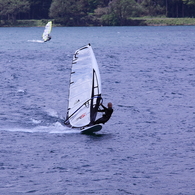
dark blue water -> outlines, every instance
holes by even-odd
[[[164,195],[195,195],[195,64],[195,26],[178,26],[176,27],[109,27],[53,28],[52,35],[52,40],[46,43],[40,43],[43,28],[0,28],[0,89],[1,93],[0,116],[0,195],[21,195],[25,194],[42,195],[85,195],[89,194],[110,195],[124,195],[128,194],[141,195],[149,195],[153,194]],[[66,114],[69,78],[72,56],[75,50],[91,42],[99,64],[102,81],[104,103],[113,102],[114,112],[110,120],[96,136],[83,135],[74,130],[69,129],[61,124]]]

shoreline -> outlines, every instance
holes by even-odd
[[[131,18],[135,21],[141,21],[139,22],[144,24],[143,25],[145,24],[147,26],[188,26],[186,25],[190,26],[195,25],[195,18],[172,18],[156,17],[144,17],[140,18]]]
[[[124,25],[127,26],[188,26],[192,25],[191,26],[195,25],[195,18],[173,18],[155,17],[136,17],[134,18],[129,18],[129,25]],[[51,19],[43,19],[39,20],[18,20],[17,19],[16,24],[6,24],[2,21],[0,21],[0,27],[43,27],[49,20],[53,20]],[[58,24],[56,24],[55,21],[53,26],[58,27],[69,27],[71,26],[67,26]],[[94,25],[93,24],[84,26],[82,27],[97,26],[102,26],[100,25]],[[74,27],[76,27],[75,25]]]

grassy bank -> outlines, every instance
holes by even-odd
[[[50,20],[44,19],[40,20],[17,20],[14,24],[7,22],[6,24],[4,21],[0,21],[0,26],[3,27],[34,27],[45,26],[45,24]]]
[[[187,25],[195,25],[195,18],[164,18],[158,17],[160,18],[156,17],[141,17],[136,18],[131,18],[132,21],[133,19],[133,21],[141,26],[141,25],[152,26],[170,26]]]
[[[138,17],[136,18],[130,18],[132,26],[170,26],[187,25],[195,25],[195,18],[174,18],[156,17]],[[37,27],[41,26],[45,26],[45,24],[50,20],[46,19],[41,19],[43,20],[17,20],[15,24],[7,23],[2,22],[4,21],[0,21],[0,26],[3,27],[33,27],[37,26]],[[54,26],[62,26],[59,24],[55,24],[54,22]]]

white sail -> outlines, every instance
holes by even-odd
[[[83,127],[87,125],[92,124],[95,120],[97,112],[101,98],[101,80],[98,65],[93,51],[89,43],[89,45],[81,48],[76,51],[73,57],[72,68],[70,80],[69,97],[67,119],[72,127]]]
[[[47,41],[48,40],[48,36],[51,32],[52,28],[52,21],[50,21],[46,24],[42,37],[44,41]]]

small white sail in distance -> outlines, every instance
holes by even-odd
[[[44,42],[48,41],[48,36],[51,32],[52,28],[52,21],[49,21],[46,25],[44,31],[42,35],[42,37],[44,41]]]
[[[98,65],[94,53],[90,44],[89,44],[77,50],[73,56],[72,67],[70,79],[69,95],[68,104],[67,118],[65,122],[68,121],[72,127],[83,127],[87,125],[92,125],[95,120],[101,98],[101,80]]]

